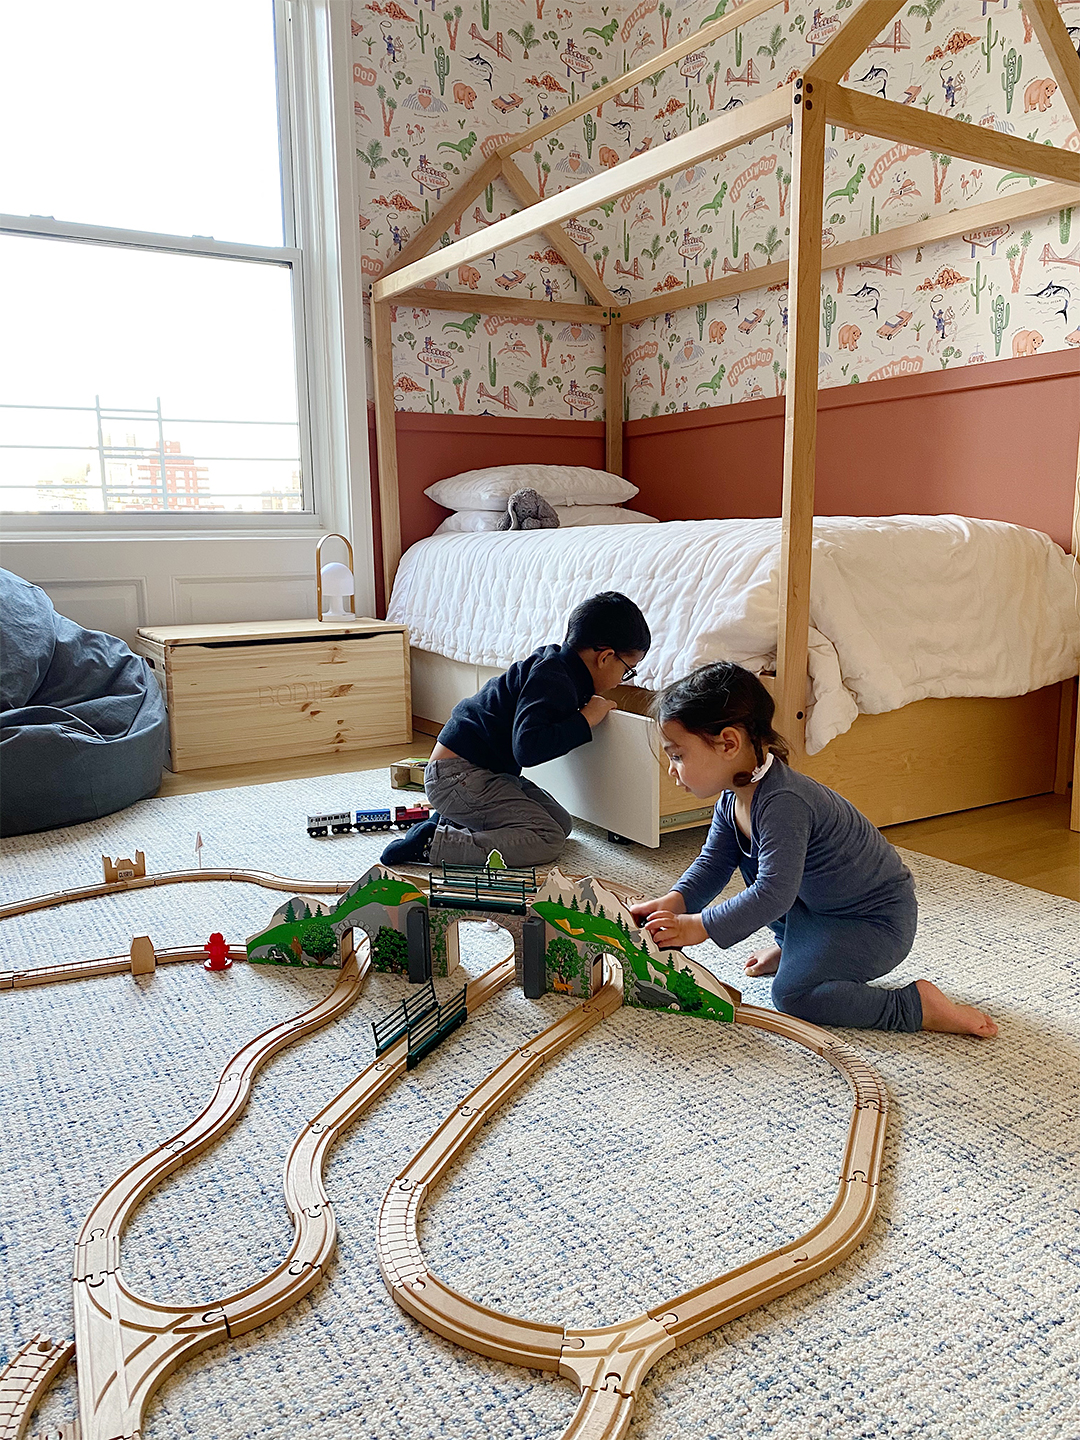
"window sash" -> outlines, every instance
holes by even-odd
[[[311,262],[298,237],[319,231],[318,215],[324,199],[312,191],[323,167],[311,152],[326,144],[326,134],[318,134],[320,117],[325,128],[330,112],[319,114],[327,82],[315,53],[319,37],[302,23],[299,47],[293,43],[292,24],[295,12],[309,23],[324,6],[275,0],[274,14],[277,67],[279,148],[285,246],[275,247],[61,221],[47,217],[0,214],[0,233],[54,240],[275,265],[290,270],[303,510],[296,512],[190,512],[153,511],[94,514],[78,512],[4,514],[3,527],[8,536],[133,534],[185,532],[200,535],[236,532],[306,533],[325,529],[344,497],[334,495],[331,483],[334,417],[315,401],[309,377],[326,369],[326,357],[319,358],[320,324],[308,292],[326,289],[326,276],[314,288],[310,283]],[[324,389],[327,376],[318,374]]]

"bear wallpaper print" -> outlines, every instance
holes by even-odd
[[[735,0],[644,0],[630,8],[579,0],[482,0],[469,6],[437,0],[352,0],[353,78],[364,273],[369,284],[500,144],[740,6]],[[780,395],[786,383],[787,286],[784,282],[701,304],[679,304],[681,290],[723,275],[787,259],[791,136],[786,127],[567,223],[565,234],[622,303],[667,295],[670,308],[624,329],[624,418],[632,419]],[[1073,208],[822,273],[820,385],[835,386],[1080,346],[1080,231]],[[924,0],[905,6],[843,79],[853,89],[1063,148],[1080,150],[1080,137],[1018,0]],[[834,35],[856,0],[817,6],[789,1],[775,6],[515,155],[517,165],[540,197],[561,190],[792,79]],[[595,420],[604,416],[604,353],[602,327],[399,306],[393,312],[395,402],[401,410]],[[1039,182],[831,126],[827,135],[824,240],[832,245],[1013,193]],[[583,304],[588,296],[556,250],[537,236],[436,281],[437,288]],[[481,230],[521,207],[499,179],[466,212],[441,243]],[[1080,44],[1080,0],[1058,0],[1070,36]]]

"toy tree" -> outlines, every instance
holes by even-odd
[[[549,972],[553,971],[564,983],[571,983],[580,972],[580,959],[577,948],[569,939],[557,935],[548,944],[545,957]]]
[[[376,935],[372,948],[372,964],[378,972],[401,974],[407,972],[408,958],[408,943],[406,937],[398,931],[388,926],[381,926]]]
[[[303,951],[317,961],[324,961],[338,949],[338,941],[333,929],[326,918],[322,916],[313,916],[304,923],[300,935]]]
[[[674,969],[667,986],[678,1002],[682,1011],[689,1012],[700,1009],[702,1004],[702,992],[689,968],[682,970]]]
[[[489,853],[486,862],[487,868],[491,870],[499,870],[507,868],[506,863],[499,850],[495,849]]]

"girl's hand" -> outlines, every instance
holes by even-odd
[[[650,915],[644,927],[652,936],[657,945],[663,948],[679,948],[704,942],[708,936],[699,914],[675,914],[668,910],[660,910]]]
[[[676,915],[685,914],[685,904],[681,895],[677,892],[670,892],[664,896],[654,899],[641,901],[629,907],[629,912],[639,926],[657,911],[665,911]]]

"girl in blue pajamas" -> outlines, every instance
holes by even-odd
[[[747,975],[773,974],[772,998],[778,1010],[818,1024],[904,1031],[923,1029],[988,1037],[997,1033],[992,1019],[977,1009],[952,1002],[932,982],[922,979],[894,989],[868,984],[892,972],[909,953],[916,932],[917,908],[912,877],[893,847],[855,807],[828,788],[789,768],[785,743],[772,727],[774,701],[758,678],[735,664],[723,662],[703,667],[665,690],[656,703],[655,714],[672,778],[699,798],[721,792],[702,852],[668,894],[631,907],[660,946],[682,947],[712,939],[721,947],[733,946],[767,924],[777,943],[753,954],[745,966]],[[738,867],[747,888],[730,900],[709,904]]]

